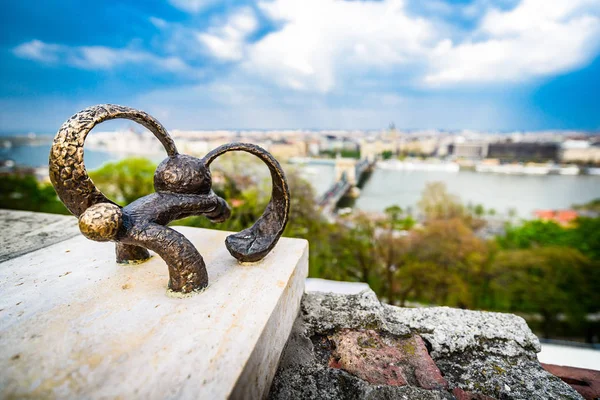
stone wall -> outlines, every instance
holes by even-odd
[[[535,356],[540,349],[539,341],[522,318],[509,314],[470,311],[441,307],[416,309],[402,308],[381,304],[371,289],[356,295],[345,295],[318,293],[305,294],[300,313],[283,354],[269,395],[270,399],[392,399],[582,399],[578,393],[560,379],[544,370]]]

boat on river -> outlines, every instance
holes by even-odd
[[[423,171],[434,171],[453,172],[457,172],[461,169],[458,164],[451,162],[438,162],[416,161],[385,160],[385,161],[377,161],[377,168],[389,170]]]
[[[516,164],[501,164],[497,165],[483,164],[479,164],[474,167],[477,172],[489,173],[493,173],[515,175],[545,175],[549,174],[552,168],[551,165],[545,164],[536,164],[532,163],[526,164],[514,163]]]

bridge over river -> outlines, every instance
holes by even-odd
[[[374,159],[365,158],[359,160],[347,158],[337,158],[334,160],[335,176],[335,180],[331,187],[318,199],[318,203],[323,213],[327,215],[332,215],[339,200],[359,182],[363,175],[373,167],[375,163]]]

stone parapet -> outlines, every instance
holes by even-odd
[[[283,355],[269,395],[271,399],[309,398],[314,399],[536,399],[581,399],[580,394],[560,379],[543,369],[535,356],[540,349],[539,341],[522,318],[509,314],[471,311],[439,307],[414,309],[394,307],[380,303],[374,292],[368,290],[355,295],[309,293],[304,295],[301,310]]]

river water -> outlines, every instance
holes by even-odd
[[[467,171],[453,172],[431,171],[405,171],[376,169],[364,186],[354,206],[359,209],[367,211],[382,211],[391,204],[415,210],[423,189],[428,182],[440,181],[445,183],[451,193],[458,195],[464,203],[481,204],[488,210],[493,208],[498,214],[506,214],[510,208],[515,209],[519,217],[526,218],[530,217],[535,209],[561,209],[587,202],[600,197],[600,176],[565,176],[555,175],[531,176],[505,175]],[[9,158],[21,165],[38,166],[47,165],[50,144],[34,146],[19,146],[8,149],[0,149],[0,160]],[[331,185],[334,179],[334,170],[332,165],[319,165],[312,164],[301,167],[301,175],[312,184],[317,195],[323,194]],[[86,167],[91,170],[97,168],[106,162],[121,159],[128,155],[86,149],[85,154]],[[158,155],[149,157],[158,163],[164,156]]]
[[[23,146],[17,146],[9,148],[0,148],[0,160],[4,160],[9,159],[15,161],[17,165],[34,167],[47,166],[51,144],[45,145]],[[128,156],[124,154],[119,154],[89,149],[85,149],[84,153],[86,169],[91,170],[96,169],[106,162],[118,160]]]
[[[459,196],[464,203],[481,204],[488,210],[492,208],[499,214],[507,214],[509,209],[514,208],[519,217],[528,218],[535,209],[559,209],[568,208],[575,204],[585,203],[600,197],[600,177],[579,175],[575,176],[545,175],[541,176],[521,175],[505,175],[467,171],[453,172],[427,171],[400,171],[376,169],[362,190],[360,198],[356,202],[356,207],[370,211],[379,211],[390,205],[396,204],[402,207],[415,207],[427,182],[443,181],[450,192]]]
[[[427,183],[440,181],[445,183],[450,193],[458,195],[464,204],[482,204],[486,210],[493,209],[499,215],[507,215],[510,208],[514,210],[520,218],[530,218],[536,209],[560,209],[569,208],[574,204],[585,203],[600,197],[600,176],[577,175],[573,176],[549,175],[538,176],[528,175],[506,175],[468,171],[453,172],[435,171],[414,171],[382,169],[376,169],[362,189],[360,196],[355,202],[354,207],[366,211],[383,211],[387,206],[398,205],[405,209],[410,208],[416,211],[417,204]],[[303,174],[313,185],[318,194],[322,194],[329,188],[334,178],[333,166],[321,165],[309,165]]]

